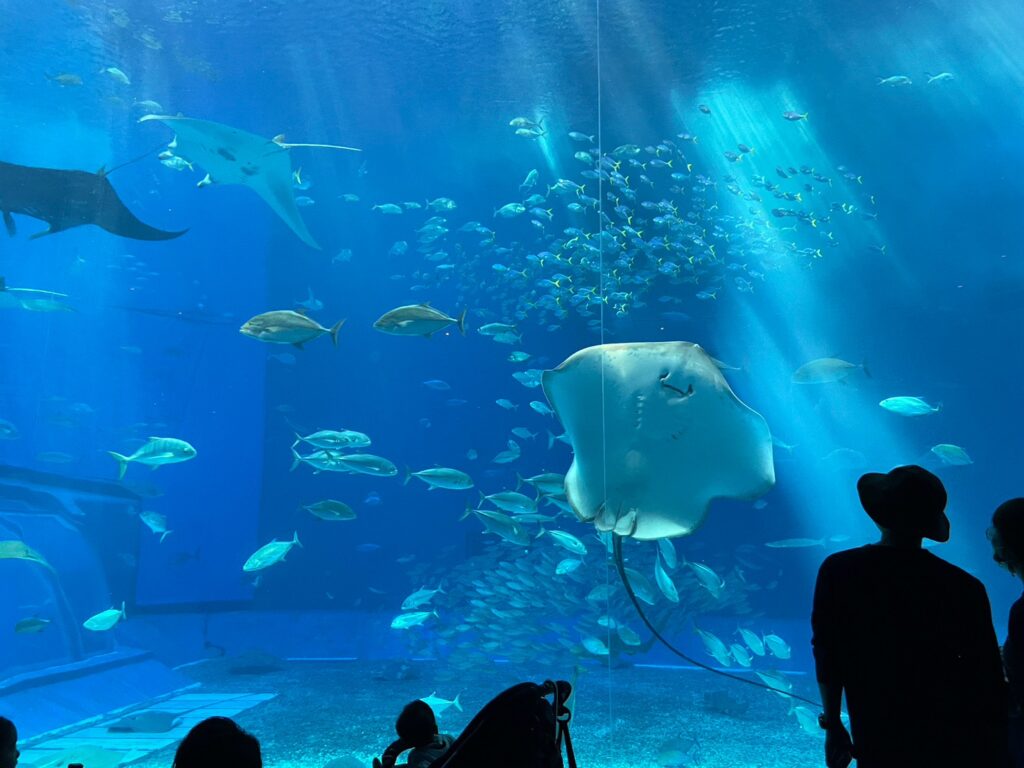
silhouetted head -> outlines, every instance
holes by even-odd
[[[17,748],[17,731],[13,722],[5,717],[0,716],[0,768],[14,768],[17,764],[20,754]]]
[[[988,530],[988,535],[993,547],[993,559],[1015,576],[1024,576],[1024,498],[1016,498],[1007,501],[1000,505],[993,514],[991,526]]]
[[[416,700],[406,705],[399,716],[395,726],[398,736],[408,742],[414,747],[421,747],[430,743],[438,732],[438,729],[434,713],[430,706],[421,700]]]
[[[177,750],[173,764],[174,768],[253,768],[263,768],[259,741],[252,735],[242,729],[231,719],[223,717],[211,717],[195,725],[182,741]]]
[[[862,505],[873,521],[882,529],[900,537],[921,539],[926,538],[941,542],[948,541],[950,530],[949,521],[945,514],[947,499],[946,491],[940,479],[928,470],[916,465],[899,466],[885,474],[868,472],[858,480],[857,487]]]

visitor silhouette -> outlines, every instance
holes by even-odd
[[[1003,660],[1009,687],[1009,750],[1013,766],[1024,767],[1024,597],[1020,597],[1012,606],[1009,614],[1008,631],[1003,650]],[[1016,577],[1024,579],[1024,498],[1014,498],[996,508],[988,533],[993,549],[993,559]]]
[[[828,768],[843,768],[855,756],[859,768],[946,768],[1005,768],[1008,760],[1006,745],[1006,688],[987,595],[980,581],[922,548],[923,537],[942,543],[949,540],[946,491],[938,477],[918,466],[900,466],[886,474],[870,473],[861,477],[856,486],[865,511],[882,532],[878,543],[832,554],[821,564],[815,589],[812,618],[814,656],[824,709],[819,723],[826,733],[825,756]],[[849,715],[851,738],[839,716],[844,692]]]
[[[17,731],[13,722],[5,717],[0,716],[0,768],[13,768],[17,765],[20,754],[17,748]]]
[[[454,740],[452,735],[439,733],[435,715],[430,705],[421,700],[415,700],[405,706],[396,721],[396,729],[399,739],[391,744],[380,759],[374,758],[373,763],[374,768],[388,768],[395,765],[398,756],[404,751],[410,749],[406,765],[410,768],[427,768],[450,748]]]
[[[192,728],[179,745],[174,758],[173,768],[262,768],[262,759],[259,741],[252,735],[241,728],[232,720],[226,717],[210,717],[200,722]]]

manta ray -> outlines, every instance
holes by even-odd
[[[8,234],[12,236],[16,235],[16,224],[12,214],[19,214],[42,220],[48,224],[48,228],[30,235],[29,240],[85,225],[98,226],[116,235],[137,240],[159,241],[176,238],[188,231],[164,231],[146,224],[137,218],[119,198],[103,168],[95,173],[83,171],[32,167],[0,161],[0,209]]]
[[[269,139],[228,125],[206,120],[176,116],[149,114],[140,118],[139,122],[160,121],[176,133],[175,139],[168,145],[168,152],[202,168],[208,173],[198,186],[217,184],[246,186],[256,192],[302,241],[311,248],[320,249],[300,215],[294,194],[292,166],[288,150],[295,147],[323,148],[359,152],[357,148],[323,144],[286,143],[282,136]]]

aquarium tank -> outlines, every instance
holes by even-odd
[[[209,715],[229,716],[260,739],[266,766],[367,766],[395,737],[395,717],[410,700],[426,699],[444,732],[457,735],[492,697],[518,682],[570,681],[575,758],[583,766],[799,767],[824,763],[809,615],[817,570],[826,555],[878,540],[855,490],[860,474],[919,463],[947,486],[953,537],[931,551],[982,579],[1000,639],[1019,584],[994,563],[986,532],[994,508],[1021,490],[1024,282],[1021,3],[920,0],[864,5],[822,0],[588,0],[355,4],[341,0],[9,0],[3,4],[0,110],[0,372],[0,713],[17,723],[23,765],[167,766],[187,729]]]

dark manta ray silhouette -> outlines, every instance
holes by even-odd
[[[22,214],[45,221],[49,229],[29,235],[31,240],[82,225],[93,224],[119,236],[140,240],[156,241],[176,238],[188,231],[164,231],[150,226],[139,220],[121,201],[102,168],[97,174],[81,171],[30,167],[0,161],[0,208],[8,234],[12,236],[17,232],[12,214]]]

